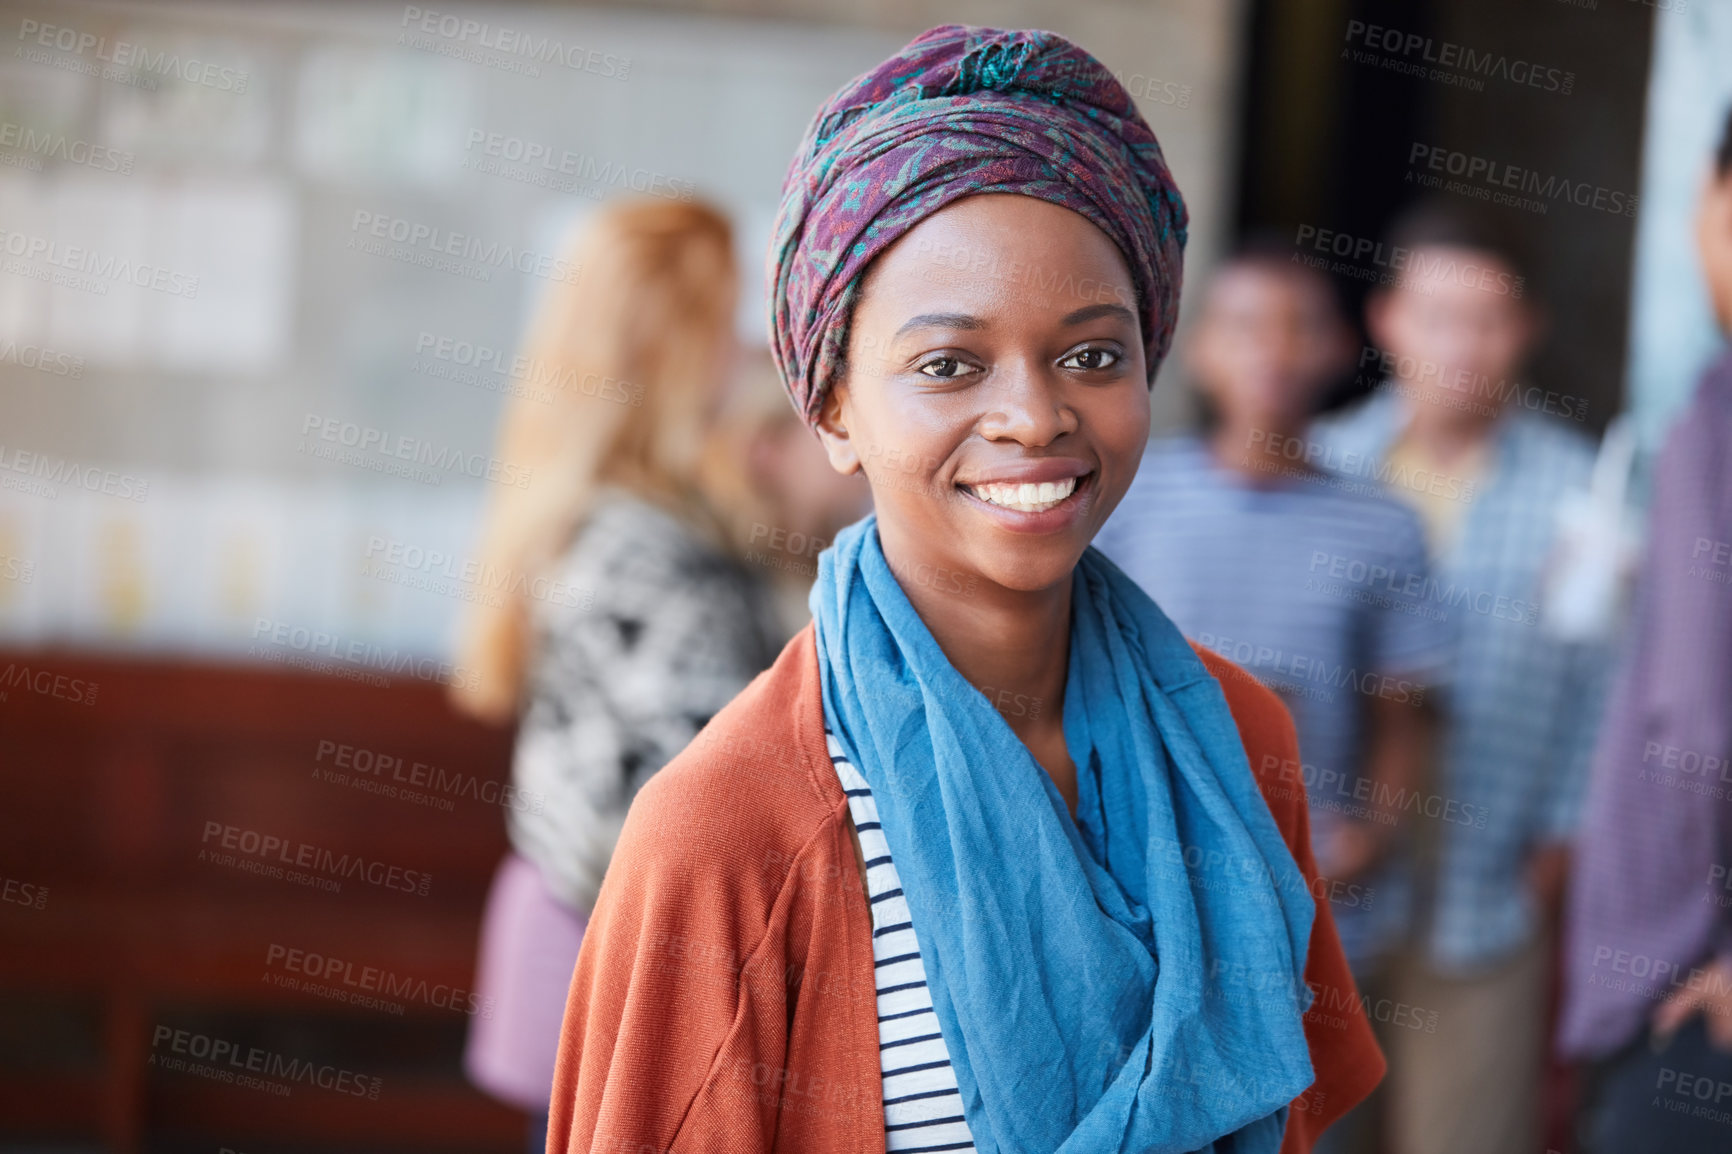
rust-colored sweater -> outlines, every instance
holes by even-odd
[[[567,1003],[551,1105],[549,1153],[642,1154],[778,1151],[787,1154],[884,1154],[885,1140],[870,916],[853,846],[848,804],[827,754],[814,634],[810,626],[644,788],[632,806],[584,939]],[[1327,901],[1318,900],[1305,974],[1317,996],[1304,1024],[1317,1081],[1291,1107],[1281,1154],[1308,1152],[1317,1133],[1368,1094],[1385,1070],[1342,952]],[[1298,763],[1294,726],[1280,700],[1237,667],[1205,651],[1201,657],[1220,680],[1266,800],[1314,894],[1318,893],[1303,790],[1290,769]]]

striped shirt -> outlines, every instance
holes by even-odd
[[[825,733],[830,756],[848,801],[867,869],[867,883],[873,926],[873,942],[887,1151],[891,1154],[975,1150],[952,1066],[933,1005],[908,905],[880,823],[872,791],[829,730]]]

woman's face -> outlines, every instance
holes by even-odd
[[[1086,217],[1019,194],[961,198],[921,223],[875,260],[853,313],[845,377],[826,407],[820,431],[833,466],[845,474],[862,468],[871,484],[884,549],[906,586],[922,565],[941,567],[1011,590],[1043,590],[1067,579],[1082,553],[1129,486],[1147,438],[1149,418],[1147,372],[1132,280],[1117,246]]]

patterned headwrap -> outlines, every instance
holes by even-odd
[[[1188,216],[1155,137],[1121,84],[1091,54],[1052,32],[945,25],[924,32],[894,57],[843,88],[814,116],[785,178],[769,256],[771,349],[795,406],[810,424],[816,422],[847,350],[848,325],[868,262],[925,219],[959,198],[980,193],[1017,193],[1075,210],[1117,243],[1134,279],[1151,384],[1171,341],[1177,311]]]

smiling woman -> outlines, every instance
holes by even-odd
[[[1054,34],[945,26],[928,32],[820,109],[788,174],[772,257],[774,348],[785,383],[839,472],[866,474],[877,508],[821,555],[813,624],[638,797],[603,886],[566,1005],[550,1149],[1118,1151],[1292,1154],[1371,1090],[1383,1070],[1316,881],[1301,794],[1276,774],[1298,758],[1291,721],[1276,698],[1228,663],[1193,651],[1154,603],[1089,544],[1133,479],[1148,432],[1148,387],[1172,336],[1186,215],[1157,143],[1121,86],[1088,54]]]
[[[945,588],[914,582],[904,592],[969,684],[999,686],[1046,702],[1063,700],[1071,571],[1135,475],[1149,427],[1147,366],[1137,314],[1117,303],[1080,304],[1066,286],[1085,282],[1108,286],[1121,300],[1135,297],[1123,255],[1101,230],[1074,211],[1025,196],[983,195],[957,200],[915,226],[871,265],[852,319],[847,378],[835,387],[815,426],[835,468],[847,473],[863,468],[873,485],[880,542],[894,571],[918,571],[922,565],[980,576],[976,594],[965,607]],[[1074,811],[1077,785],[1058,712],[1009,719]],[[935,256],[948,250],[992,254],[994,266],[1049,271],[1018,289]],[[894,485],[872,476],[887,445],[920,464],[919,472],[897,471]]]

